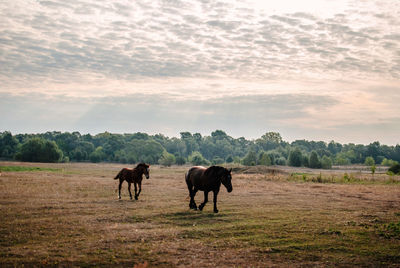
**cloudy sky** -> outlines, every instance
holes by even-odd
[[[89,0],[67,1],[0,0],[0,131],[8,130],[14,133],[37,133],[55,130],[96,134],[105,131],[116,133],[146,132],[151,134],[162,133],[168,136],[178,136],[181,131],[201,132],[204,136],[219,128],[234,137],[256,138],[269,131],[278,131],[286,141],[301,139],[362,143],[367,144],[376,140],[389,145],[400,143],[400,0],[335,0],[223,1],[193,0],[105,1]]]

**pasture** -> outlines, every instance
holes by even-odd
[[[233,192],[228,194],[223,185],[218,198],[218,214],[213,213],[212,201],[208,203],[202,212],[189,209],[188,193],[184,179],[188,167],[169,167],[151,166],[149,180],[143,179],[142,192],[138,201],[130,200],[126,182],[122,185],[122,199],[118,200],[118,180],[112,180],[120,169],[130,165],[76,163],[52,164],[0,162],[1,173],[0,180],[0,266],[111,266],[132,267],[137,264],[152,266],[171,267],[181,266],[202,267],[331,266],[400,266],[400,177],[383,174],[370,174],[355,170],[332,170],[328,171],[282,168],[252,168],[234,167],[232,174]],[[195,198],[198,205],[202,200],[203,194],[199,192]]]

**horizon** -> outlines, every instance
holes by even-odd
[[[397,145],[400,141],[400,1],[314,0],[300,3],[296,1],[284,0],[274,3],[253,0],[239,1],[228,0],[208,2],[195,0],[185,1],[107,1],[100,3],[93,0],[66,3],[60,0],[28,2],[17,0],[10,3],[0,3],[0,65],[0,132],[9,131],[13,133],[43,133],[51,129],[59,129],[63,132],[98,133],[160,133],[169,137],[178,137],[182,129],[194,133],[210,133],[219,128],[232,137],[257,138],[269,131],[279,132],[285,141],[302,140],[362,144],[378,141],[382,144]]]
[[[212,132],[217,131],[223,131],[226,135],[235,139],[244,138],[250,141],[254,141],[258,139],[263,135],[269,132],[275,132],[280,134],[283,142],[286,142],[290,144],[296,141],[303,140],[307,141],[322,142],[328,144],[332,141],[344,145],[350,144],[361,145],[359,144],[366,146],[370,144],[378,141],[381,145],[394,146],[400,145],[400,143],[394,144],[386,144],[381,142],[377,140],[371,142],[367,144],[351,142],[341,142],[334,140],[328,140],[330,141],[322,140],[312,140],[304,138],[300,138],[295,140],[288,140],[277,131],[271,131],[265,132],[258,137],[234,136],[223,130],[219,129],[215,129],[208,134],[204,133],[187,131],[181,131],[178,133],[188,132],[193,135],[199,133],[203,137],[211,137]],[[72,133],[77,132],[82,136],[87,135],[95,136],[101,134],[107,133],[119,135],[126,135],[140,133],[146,134],[150,136],[161,135],[165,136],[167,138],[177,138],[181,139],[181,135],[166,135],[163,133],[150,133],[138,131],[138,132],[127,133],[127,132],[123,133],[119,133],[110,131],[106,131],[97,133],[82,133],[79,131],[64,131],[54,130],[52,131],[41,132],[31,133],[16,133],[10,132],[13,136],[18,135],[39,135],[44,134],[48,132]],[[9,130],[1,131],[0,132],[1,133],[7,132]]]

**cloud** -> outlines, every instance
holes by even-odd
[[[100,73],[107,76],[132,80],[141,77],[195,77],[218,76],[234,78],[251,77],[259,79],[277,77],[284,79],[301,72],[314,73],[317,78],[325,73],[344,72],[357,78],[377,73],[392,77],[398,76],[395,59],[398,46],[395,42],[399,37],[394,29],[387,28],[389,17],[392,21],[394,16],[382,15],[382,10],[370,11],[366,16],[372,21],[368,22],[353,19],[354,15],[361,14],[364,10],[328,18],[304,12],[268,15],[252,7],[246,9],[229,2],[208,2],[194,1],[182,3],[170,1],[134,2],[119,1],[115,2],[78,1],[72,4],[58,1],[40,1],[25,8],[24,1],[16,1],[14,5],[2,8],[2,45],[1,63],[7,67],[0,72],[3,78],[24,76],[34,80],[39,74],[49,78],[73,72],[76,76],[84,72]],[[375,64],[379,60],[384,64]]]
[[[359,126],[363,120],[370,118],[377,125],[384,115],[378,110],[372,118],[374,99],[378,100],[374,105],[388,114],[398,113],[394,100],[400,101],[395,93],[400,75],[400,58],[398,3],[394,1],[310,1],[299,3],[286,1],[170,1],[166,0],[146,1],[106,1],[82,0],[67,2],[58,0],[29,2],[17,0],[9,3],[0,2],[0,93],[10,97],[2,100],[4,107],[14,110],[15,114],[2,119],[2,125],[34,131],[47,120],[46,128],[71,129],[75,127],[89,132],[104,131],[103,127],[90,122],[108,121],[103,126],[111,131],[123,131],[137,115],[151,117],[147,130],[157,132],[167,128],[171,134],[177,129],[189,126],[194,129],[202,124],[203,131],[210,131],[222,125],[240,135],[254,136],[261,129],[273,127],[285,129],[289,133],[310,133],[304,126],[318,133],[318,125],[323,131],[341,129],[339,121],[348,120]],[[53,117],[52,110],[68,114],[68,119],[57,123]],[[113,122],[107,115],[115,115],[114,109],[121,110],[123,120]],[[151,96],[152,102],[136,102],[133,96],[144,96]],[[386,96],[379,98],[382,89],[395,88]],[[125,97],[137,106],[125,105]],[[398,122],[391,114],[386,122]],[[236,127],[236,118],[240,118],[243,125]],[[15,112],[12,102],[22,110]],[[30,107],[31,112],[23,112],[23,107]],[[27,93],[30,98],[16,97]],[[193,114],[191,110],[208,112]],[[196,95],[200,102],[191,102]],[[54,99],[54,105],[46,101]]]

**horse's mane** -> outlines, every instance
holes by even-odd
[[[227,170],[223,167],[219,166],[211,166],[205,170],[204,173],[205,176],[216,175],[222,171],[223,170]]]
[[[143,162],[142,162],[138,164],[137,165],[135,168],[135,169],[141,167],[143,167],[148,168],[149,166]]]

